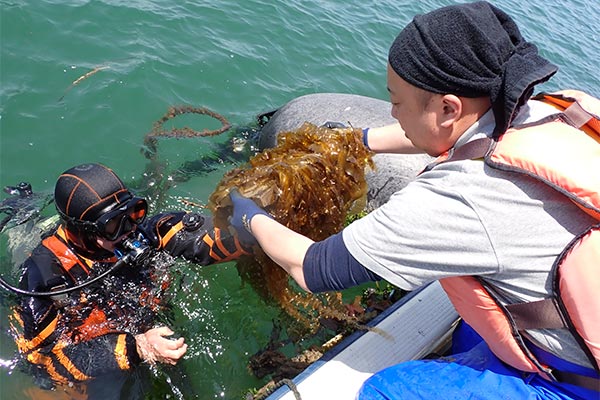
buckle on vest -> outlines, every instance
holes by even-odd
[[[62,308],[68,305],[69,303],[68,299],[69,300],[68,296],[65,292],[64,294],[50,296],[50,299],[53,300],[54,304],[57,308]],[[61,290],[67,288],[67,283],[63,283],[58,285],[51,288],[50,287],[50,291],[55,291]]]

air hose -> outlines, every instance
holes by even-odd
[[[6,290],[23,296],[38,297],[49,297],[61,295],[73,292],[81,289],[101,280],[122,266],[127,264],[132,265],[139,262],[145,257],[148,252],[149,246],[143,244],[137,240],[128,238],[123,241],[123,246],[127,251],[124,253],[119,251],[117,254],[120,258],[114,265],[96,277],[85,281],[80,284],[63,289],[60,289],[46,292],[30,291],[17,288],[9,284],[0,276],[0,287]]]

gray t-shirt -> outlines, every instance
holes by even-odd
[[[479,160],[464,160],[441,164],[431,171],[422,174],[404,188],[393,195],[387,203],[344,229],[343,238],[348,250],[361,264],[391,283],[405,290],[413,290],[422,285],[445,277],[467,275],[481,276],[495,287],[505,303],[512,303],[537,300],[549,297],[552,291],[551,268],[556,258],[571,240],[594,222],[592,218],[581,211],[563,195],[525,175],[492,169]],[[569,333],[561,329],[549,330],[530,330],[528,336],[534,343],[566,360],[590,367],[588,359]],[[535,121],[557,110],[538,101],[530,101],[519,114],[514,124]],[[488,112],[457,141],[457,147],[482,135],[490,135],[494,125],[493,116]]]

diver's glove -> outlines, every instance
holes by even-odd
[[[241,195],[237,189],[232,189],[230,192],[230,196],[233,206],[233,214],[230,220],[231,226],[236,230],[239,240],[244,244],[253,245],[257,243],[257,242],[252,233],[250,226],[251,219],[258,214],[266,215],[270,218],[274,218],[270,214],[260,207],[252,200]]]
[[[350,127],[341,122],[331,121],[327,121],[321,125],[320,126],[321,128],[336,129],[346,129]]]
[[[346,129],[350,127],[344,124],[344,123],[333,121],[328,121],[324,123],[319,127],[331,129]],[[368,149],[370,149],[369,145],[368,144],[368,134],[369,128],[363,128],[362,131],[363,135],[362,138],[364,146]]]

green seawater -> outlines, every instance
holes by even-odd
[[[251,139],[255,133],[257,115],[308,93],[341,92],[387,99],[385,72],[387,49],[397,34],[413,15],[454,3],[450,0],[398,1],[275,0],[161,1],[157,0],[51,1],[0,1],[0,186],[29,181],[36,192],[51,193],[57,176],[69,167],[84,162],[101,162],[113,168],[124,180],[150,197],[153,211],[194,207],[191,203],[203,205],[224,173],[243,160],[244,154],[234,154],[229,141],[235,137]],[[198,268],[182,263],[182,290],[177,294],[174,327],[191,345],[181,366],[161,370],[151,378],[143,377],[145,398],[241,399],[249,389],[261,387],[267,380],[255,378],[247,371],[248,358],[266,345],[280,310],[264,301],[240,278],[234,263]],[[600,15],[597,0],[534,1],[494,0],[495,4],[514,17],[526,38],[538,45],[541,53],[561,68],[554,78],[538,90],[577,88],[600,97],[598,66],[600,59]],[[171,105],[204,106],[223,115],[234,125],[230,131],[216,137],[159,138],[156,160],[150,161],[144,154],[144,138]],[[36,384],[14,364],[16,349],[8,332],[6,303],[0,306],[0,398],[21,400]],[[167,122],[166,128],[188,126],[198,130],[219,128],[220,123],[206,116],[185,115]],[[2,272],[15,282],[17,276],[8,255],[2,254]],[[96,387],[89,392],[100,398],[111,398]],[[44,392],[51,399],[63,398],[56,392]]]

